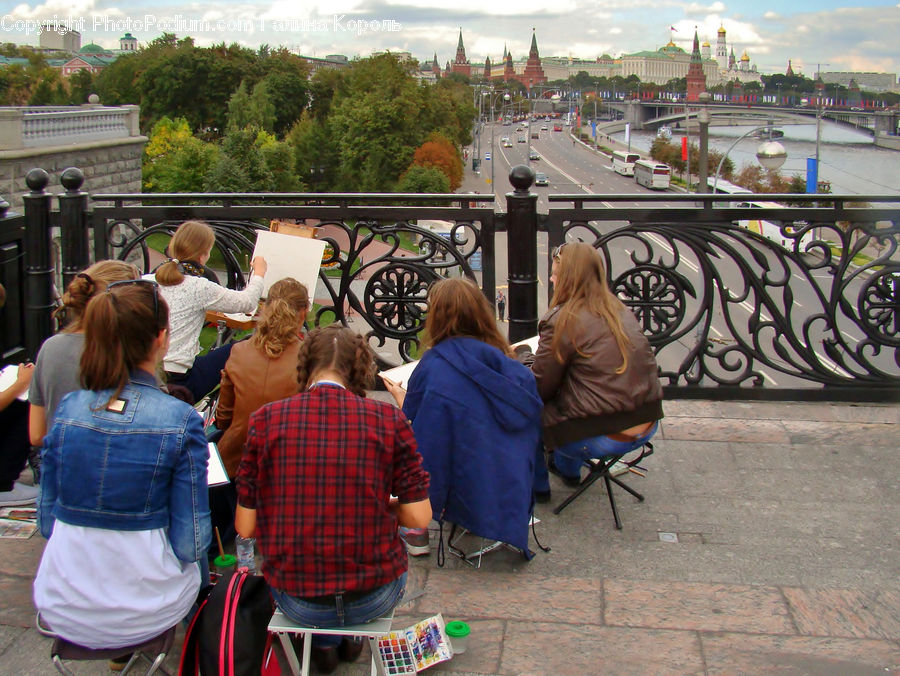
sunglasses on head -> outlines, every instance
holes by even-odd
[[[138,286],[148,286],[153,289],[154,312],[154,316],[159,324],[159,284],[153,280],[143,279],[132,279],[113,282],[107,286],[106,291],[107,293],[111,292],[113,288],[129,286],[133,285]]]
[[[552,249],[552,257],[554,260],[559,259],[561,252],[566,245],[566,243],[564,243]]]

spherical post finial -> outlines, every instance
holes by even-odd
[[[509,174],[509,181],[514,188],[516,193],[522,194],[523,193],[527,194],[530,187],[534,184],[535,175],[534,171],[527,165],[516,165],[511,168]]]
[[[49,183],[50,178],[48,172],[41,168],[32,168],[26,175],[26,185],[30,188],[33,193],[42,193]]]
[[[100,103],[100,99],[98,95],[94,93],[93,93],[89,95],[88,99],[88,103],[94,105],[96,105]]]
[[[85,178],[83,173],[78,167],[68,167],[60,174],[60,184],[69,192],[78,192],[84,183]]]

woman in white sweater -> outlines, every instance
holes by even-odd
[[[251,260],[252,274],[246,287],[240,291],[231,290],[214,283],[204,276],[204,265],[208,261],[215,242],[215,235],[210,225],[197,221],[186,221],[178,228],[169,245],[170,258],[150,276],[160,284],[161,293],[169,307],[170,345],[163,362],[168,382],[188,387],[197,401],[216,387],[231,350],[232,343],[210,350],[206,355],[198,356],[200,351],[199,335],[204,324],[206,311],[254,313],[263,291],[263,281],[268,265],[261,256]]]

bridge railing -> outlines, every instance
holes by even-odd
[[[132,260],[148,272],[162,259],[159,251],[180,222],[197,217],[213,224],[227,285],[239,288],[257,231],[268,227],[269,219],[298,219],[317,226],[328,245],[314,298],[313,324],[341,322],[367,335],[384,362],[396,363],[418,357],[429,283],[443,276],[464,275],[475,279],[491,301],[497,287],[496,233],[506,231],[509,336],[513,342],[536,334],[538,327],[539,269],[546,281],[551,249],[575,238],[593,243],[604,255],[612,288],[638,316],[657,354],[668,396],[751,399],[900,400],[900,223],[899,196],[867,197],[873,204],[858,207],[860,196],[796,196],[741,196],[741,201],[776,200],[802,205],[754,209],[736,208],[733,195],[553,195],[548,213],[538,213],[531,169],[513,168],[505,212],[494,210],[492,195],[284,194],[85,195],[78,170],[64,172],[59,214],[64,272],[72,274],[95,258],[116,257]],[[26,224],[39,232],[58,218],[50,209],[46,173],[36,169],[27,177],[33,193],[26,197]],[[50,274],[39,260],[30,279],[49,287]],[[32,322],[37,328],[42,298],[35,294]],[[450,222],[448,227],[429,228],[428,221]]]
[[[740,209],[731,195],[641,195],[606,196],[554,195],[546,222],[549,250],[567,241],[589,241],[603,253],[612,289],[639,318],[656,351],[669,396],[708,397],[712,388],[719,398],[864,399],[883,397],[897,400],[900,381],[900,265],[897,196],[864,198],[872,204],[860,205],[860,196],[809,196],[787,195],[741,196],[741,202],[798,203],[803,206]]]

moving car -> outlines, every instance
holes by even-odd
[[[501,139],[501,145],[504,147],[512,147],[512,143],[509,137],[504,137],[502,138]]]
[[[526,143],[527,141],[526,137],[524,136],[518,136],[517,141],[519,143]]]
[[[538,153],[535,149],[531,149],[531,150],[529,154],[529,159],[532,160],[538,160],[540,159],[540,155]]]
[[[548,177],[545,173],[541,172],[536,172],[535,177],[535,186],[545,186],[549,185]]]
[[[548,130],[548,125],[545,124],[541,126],[541,130],[544,131]]]
[[[553,131],[557,132],[561,132],[563,129],[562,124],[558,123],[556,123],[555,125],[554,123]]]

